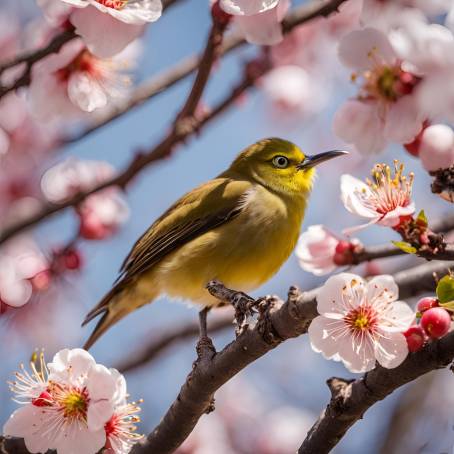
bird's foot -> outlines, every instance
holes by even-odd
[[[279,300],[276,296],[268,296],[261,298],[257,300],[258,322],[257,327],[262,336],[265,341],[270,344],[278,343],[282,340],[274,328],[271,318],[271,310],[275,307]]]

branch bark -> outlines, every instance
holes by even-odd
[[[87,128],[73,135],[66,137],[61,140],[61,145],[64,145],[75,142],[84,138],[93,132],[106,125],[128,112],[134,109],[175,84],[185,78],[197,69],[201,59],[201,55],[193,55],[148,81],[144,82],[136,88],[128,101],[122,105],[114,107],[94,122],[88,125]],[[317,17],[326,17],[337,10],[342,3],[347,0],[322,0],[300,6],[296,8],[286,16],[282,24],[284,34],[288,33],[296,27],[305,23]],[[220,51],[220,56],[223,56],[248,43],[240,35],[233,35],[226,38]]]
[[[279,345],[283,341],[306,333],[311,320],[317,316],[316,301],[317,289],[302,293],[292,286],[285,303],[278,299],[274,299],[272,305],[262,314],[255,325],[246,327],[238,337],[221,351],[199,357],[176,399],[159,424],[149,435],[144,443],[136,446],[133,454],[155,452],[164,454],[173,452],[189,435],[202,415],[211,410],[214,393],[224,384],[248,365]],[[434,262],[425,264],[396,274],[395,278],[400,290],[400,298],[406,298],[434,288],[434,274],[446,274],[450,263]],[[218,283],[210,285],[209,290],[213,295],[237,304],[244,298],[248,302],[251,298],[242,293],[227,289]]]

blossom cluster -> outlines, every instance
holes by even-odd
[[[96,363],[92,356],[83,349],[65,349],[56,354],[51,363],[46,365],[42,354],[31,362],[31,373],[22,366],[21,372],[16,373],[15,379],[10,385],[16,400],[21,406],[10,417],[3,427],[3,435],[23,438],[28,451],[32,453],[44,453],[51,449],[60,454],[94,454],[105,448],[116,454],[126,454],[141,437],[135,433],[136,428],[135,424],[140,419],[135,415],[141,410],[136,404],[127,402],[126,383],[124,378],[116,369],[108,369],[102,365]]]

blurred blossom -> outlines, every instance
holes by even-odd
[[[274,105],[280,112],[293,114],[310,115],[315,113],[321,110],[325,104],[325,98],[323,88],[319,83],[319,79],[307,73],[302,67],[292,65],[278,67],[274,69],[265,76],[262,81],[262,86],[265,93]]]
[[[407,330],[415,318],[415,314],[405,302],[398,301],[398,288],[392,276],[386,275],[377,276],[367,282],[359,276],[348,273],[342,273],[328,279],[317,296],[317,310],[320,315],[313,320],[308,331],[313,350],[322,354],[327,359],[341,360],[351,372],[365,372],[374,368],[377,360],[383,367],[393,368],[402,363],[408,354],[407,342],[403,332]]]
[[[391,43],[385,34],[378,30],[371,28],[354,31],[344,37],[339,43],[339,57],[342,63],[355,71],[352,75],[352,81],[362,80],[357,100],[351,100],[344,104],[335,115],[333,127],[336,134],[348,143],[353,143],[361,153],[376,153],[383,150],[388,141],[403,143],[411,142],[421,129],[425,116],[418,108],[417,101],[413,90],[419,80],[417,76],[403,69],[402,65]]]
[[[421,136],[419,148],[419,154],[423,167],[428,171],[434,171],[447,168],[454,165],[454,131],[449,126],[441,124],[431,125],[424,130]]]
[[[220,7],[226,12],[235,16],[235,23],[244,35],[246,40],[250,43],[261,45],[275,45],[283,39],[281,23],[290,5],[290,0],[267,0],[261,1],[239,0],[220,0]]]
[[[129,209],[124,199],[118,190],[114,189],[107,189],[99,193],[94,194],[86,199],[77,210],[80,220],[80,233],[83,238],[97,240],[104,239],[116,233],[119,228],[129,217]]]
[[[59,53],[48,56],[33,67],[32,81],[30,85],[29,96],[31,108],[35,116],[40,119],[45,120],[79,116],[83,114],[92,112],[124,99],[128,94],[131,82],[129,77],[124,74],[125,70],[132,68],[137,57],[136,47],[132,44],[120,54],[109,60],[102,60],[88,51],[80,39],[75,39],[63,46]]]
[[[89,190],[111,178],[115,174],[112,166],[106,162],[98,161],[80,161],[72,157],[48,170],[43,176],[41,183],[42,190],[46,198],[52,202],[60,202],[70,198],[79,192]],[[107,188],[88,197],[75,209],[80,219],[80,234],[87,239],[102,239],[110,236],[115,233],[118,229],[127,219],[129,215],[129,210],[120,190],[113,188]]]
[[[46,199],[52,202],[61,202],[70,198],[79,192],[89,190],[105,181],[113,176],[115,172],[113,167],[105,161],[79,160],[73,157],[65,160],[46,171],[43,176],[41,182],[41,187]]]
[[[350,175],[346,174],[342,175],[341,180],[341,197],[344,205],[347,210],[352,213],[369,220],[367,224],[344,230],[347,233],[376,223],[384,226],[395,227],[400,223],[401,218],[411,216],[415,211],[415,206],[411,199],[411,194],[414,175],[412,174],[408,176],[403,175],[403,164],[395,162],[394,174],[391,173],[390,167],[384,164],[377,164],[372,171],[372,181],[366,179],[366,183]]]
[[[75,28],[77,34],[81,36],[85,44],[94,55],[101,58],[110,58],[122,51],[129,44],[142,34],[147,23],[154,22],[160,18],[162,10],[161,0],[53,0],[41,0],[41,4],[45,9],[46,14],[54,18],[55,2],[62,2],[74,8],[69,15],[69,20]]]
[[[72,6],[59,0],[36,0],[37,4],[41,9],[45,17],[51,25],[56,26],[60,26],[68,19],[70,14],[73,9]]]
[[[2,248],[0,255],[0,302],[9,306],[16,307],[21,307],[30,301],[34,287],[34,279],[42,273],[47,272],[50,267],[48,261],[33,241],[27,237],[20,237],[12,241]]]
[[[22,367],[22,372],[16,374],[16,381],[12,382],[11,389],[15,396],[15,400],[23,406],[12,414],[3,429],[4,435],[24,438],[27,449],[32,453],[45,452],[51,448],[62,454],[75,452],[75,445],[79,454],[94,454],[105,447],[117,454],[126,454],[141,437],[134,433],[135,423],[139,420],[135,415],[140,409],[134,404],[126,404],[126,383],[124,377],[115,369],[109,369],[97,363],[89,353],[81,349],[64,349],[55,355],[52,362],[46,366],[42,354],[37,362],[31,362],[31,374]]]
[[[334,260],[337,245],[341,239],[323,225],[313,225],[300,235],[295,251],[295,253],[298,258],[300,266],[306,271],[313,273],[315,275],[322,275],[327,274],[335,270],[337,266]]]

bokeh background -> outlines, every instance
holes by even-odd
[[[291,139],[310,154],[345,146],[331,131],[332,117],[337,107],[353,92],[347,72],[335,60],[329,68],[337,73],[331,85],[327,85],[327,102],[315,117],[278,111],[258,87],[252,90],[235,106],[182,146],[168,159],[150,167],[131,184],[127,196],[132,215],[120,232],[110,240],[82,243],[85,266],[80,272],[66,279],[57,293],[43,294],[20,314],[8,312],[0,318],[0,423],[4,422],[16,406],[5,384],[21,361],[26,363],[34,348],[44,348],[48,359],[61,348],[80,346],[94,326],[79,327],[84,315],[107,291],[116,277],[119,266],[137,237],[181,194],[224,170],[240,150],[259,139],[274,136]],[[211,444],[204,448],[200,442],[192,441],[180,452],[211,453],[290,453],[297,448],[305,433],[329,400],[329,391],[324,381],[331,376],[349,377],[342,364],[327,361],[311,350],[306,336],[287,342],[247,368],[216,394],[217,408],[214,413],[203,417],[192,438],[202,437]],[[450,408],[452,375],[448,370],[412,384],[413,390],[404,388],[375,406],[349,432],[335,450],[339,453],[380,452],[385,442],[387,452],[451,452],[454,437],[452,412],[443,410]],[[192,81],[188,78],[133,111],[74,144],[54,153],[52,159],[57,162],[72,154],[80,158],[106,160],[121,170],[136,152],[155,143],[164,134],[187,93]],[[339,177],[344,171],[364,178],[376,160],[390,163],[395,158],[403,159],[408,170],[416,173],[414,197],[418,208],[424,208],[430,219],[436,219],[451,207],[429,194],[430,177],[421,169],[420,164],[398,146],[377,157],[364,158],[355,154],[320,168],[304,226],[323,223],[336,232],[359,221],[346,212],[339,200]],[[134,81],[139,83],[201,49],[210,25],[209,10],[204,0],[183,0],[168,10],[161,19],[148,28],[143,40],[143,51]],[[153,361],[127,374],[129,392],[133,398],[143,398],[141,431],[147,433],[154,427],[176,396],[195,358],[195,338],[175,345]],[[153,338],[197,318],[197,309],[163,299],[129,316],[103,336],[91,351],[99,363],[114,367]],[[241,75],[244,61],[258,50],[248,46],[223,59],[212,76],[204,101],[208,106],[228,92]],[[305,273],[293,255],[273,279],[253,295],[276,294],[284,297],[290,285],[295,284],[304,290],[320,284],[325,280]],[[77,227],[72,212],[68,211],[39,226],[34,233],[38,244],[44,249],[69,241]],[[33,0],[1,0],[0,13],[18,17],[24,24],[39,14]],[[373,226],[358,236],[368,245],[395,239],[391,230]],[[409,259],[383,260],[359,271],[389,273],[409,263]],[[233,327],[214,337],[219,350],[234,337]],[[408,421],[393,442],[389,426],[395,427],[397,421]],[[52,160],[41,163],[43,170],[52,165]]]

